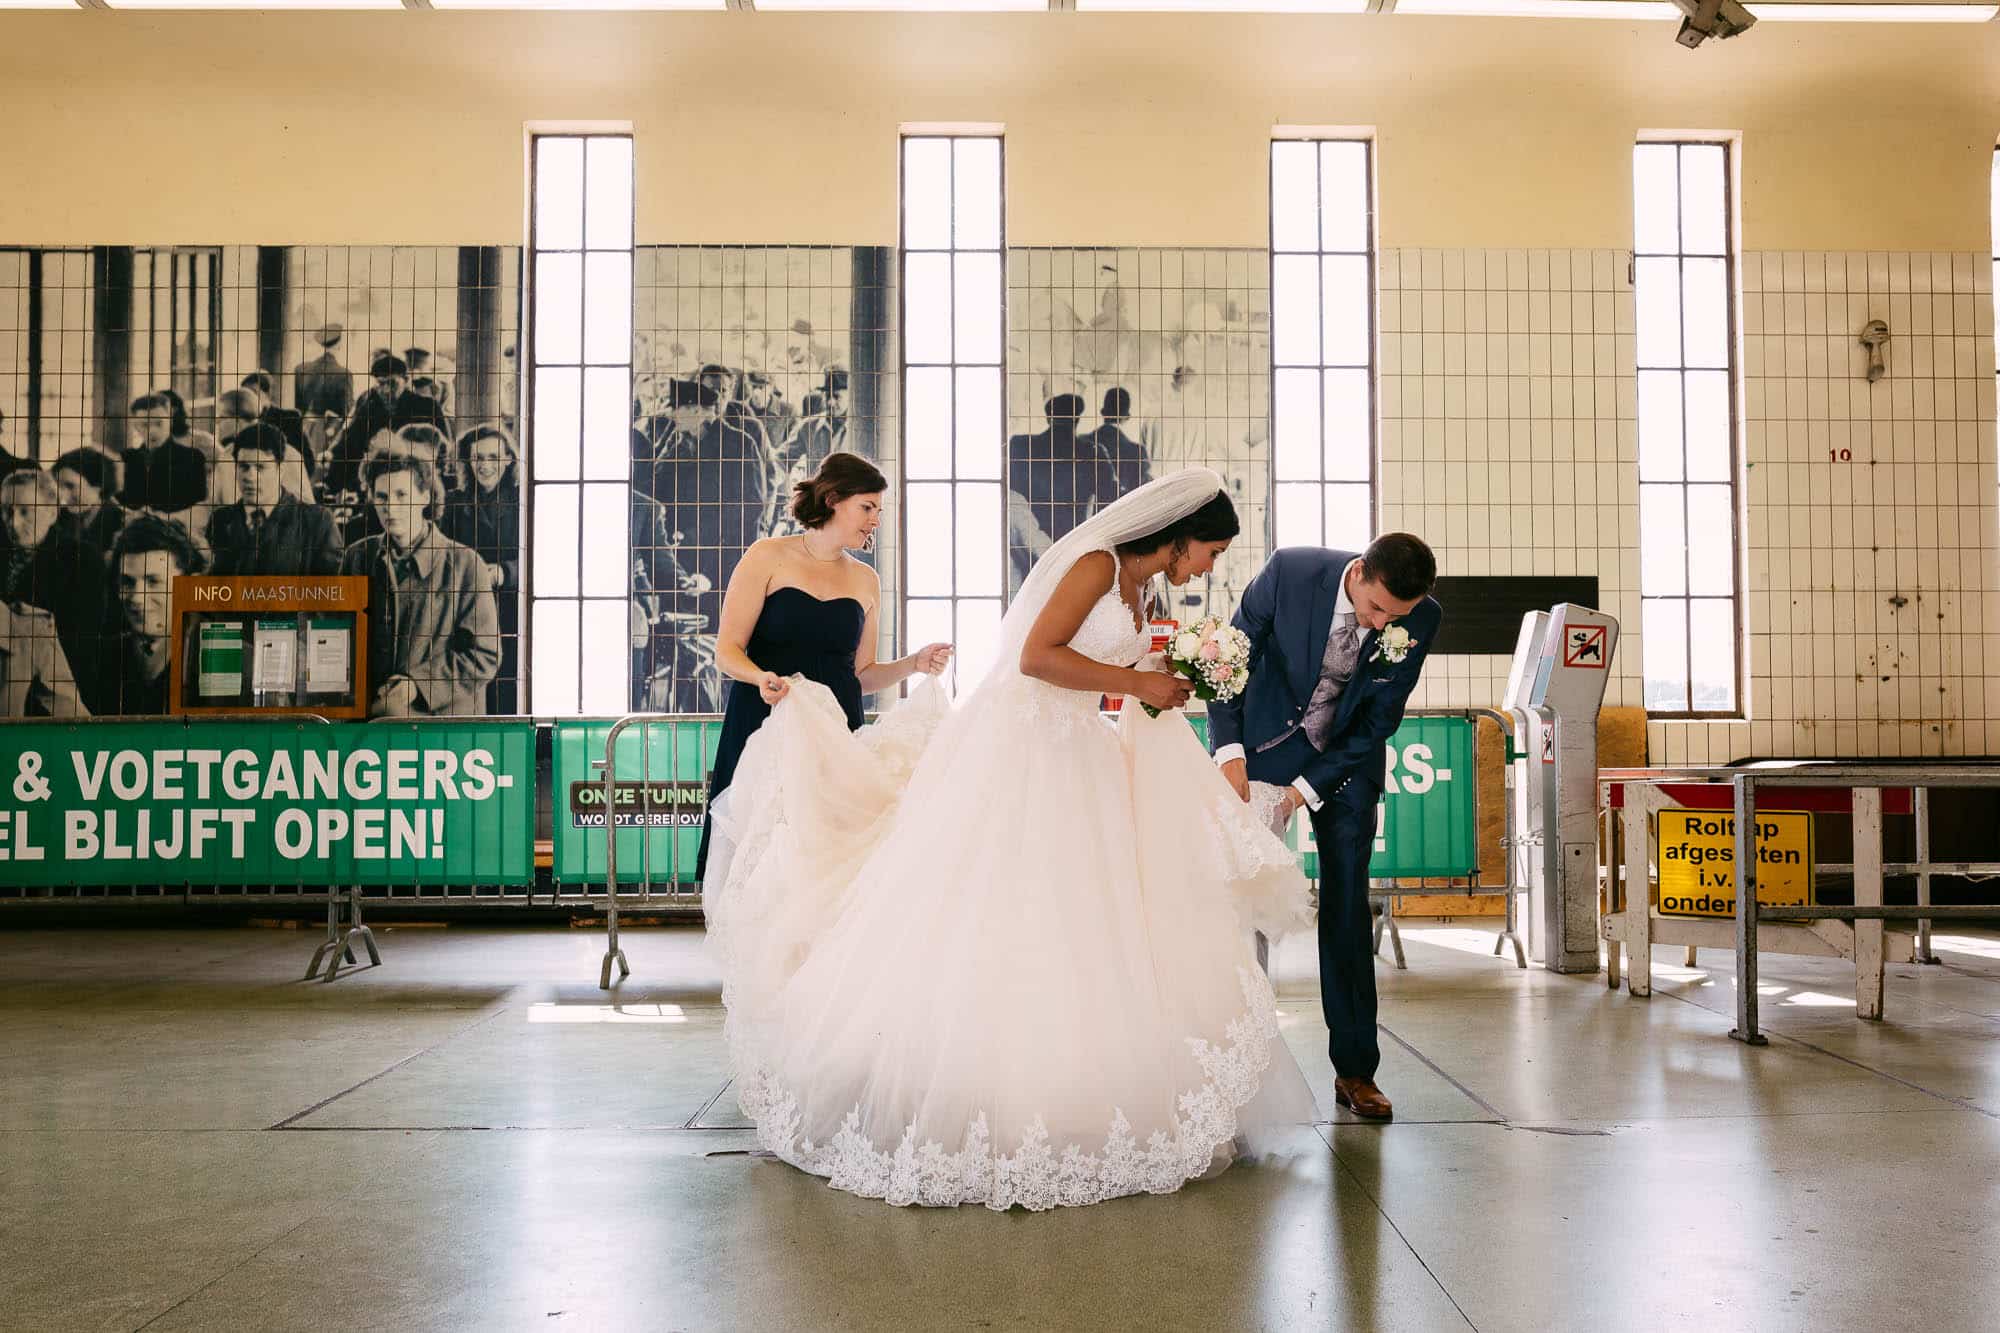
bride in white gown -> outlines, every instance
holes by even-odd
[[[898,1204],[1047,1208],[1173,1190],[1229,1160],[1248,1110],[1264,1121],[1310,1121],[1311,1096],[1278,1034],[1273,990],[1253,958],[1250,930],[1283,933],[1309,918],[1309,889],[1290,852],[1231,791],[1178,711],[1148,718],[1137,703],[1178,704],[1186,682],[1148,667],[1143,586],[1156,573],[1177,584],[1206,571],[1237,530],[1219,475],[1194,468],[1137,488],[1050,548],[1004,618],[996,667],[959,708],[930,683],[876,724],[851,734],[831,693],[801,678],[752,740],[718,808],[705,899],[711,943],[723,970],[726,1029],[739,1102],[770,1152],[844,1190]],[[1115,730],[1098,714],[1101,693],[1128,695]]]

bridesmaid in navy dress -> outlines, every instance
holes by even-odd
[[[847,553],[850,548],[867,548],[880,523],[887,480],[871,463],[851,453],[835,452],[827,456],[811,479],[796,484],[791,513],[808,530],[800,535],[762,539],[748,550],[732,574],[724,598],[717,640],[717,664],[731,680],[708,797],[710,805],[728,787],[747,741],[789,691],[791,676],[800,675],[826,686],[842,704],[851,731],[862,726],[864,696],[895,686],[915,673],[941,674],[951,657],[949,644],[931,644],[902,659],[877,662],[879,577],[871,567]],[[697,864],[697,879],[705,875],[710,833],[705,826]]]

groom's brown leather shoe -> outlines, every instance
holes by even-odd
[[[1371,1079],[1335,1078],[1336,1103],[1358,1115],[1369,1119],[1388,1120],[1393,1118],[1393,1105]]]

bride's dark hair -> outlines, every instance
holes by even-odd
[[[1139,556],[1155,552],[1164,546],[1172,545],[1179,549],[1194,541],[1218,542],[1233,539],[1240,533],[1240,520],[1226,491],[1218,491],[1211,499],[1195,510],[1154,533],[1117,545],[1116,550],[1122,556]]]

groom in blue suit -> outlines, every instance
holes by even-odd
[[[1441,620],[1441,608],[1429,594],[1437,576],[1434,554],[1422,540],[1405,532],[1381,535],[1360,555],[1313,546],[1278,550],[1246,588],[1232,623],[1250,640],[1249,685],[1241,697],[1208,705],[1209,734],[1215,760],[1240,796],[1248,801],[1250,780],[1289,786],[1285,815],[1309,807],[1318,849],[1320,876],[1318,931],[1323,1011],[1329,1030],[1337,1103],[1367,1118],[1391,1119],[1393,1106],[1373,1081],[1380,1061],[1368,873],[1386,764],[1386,742],[1397,729]]]

